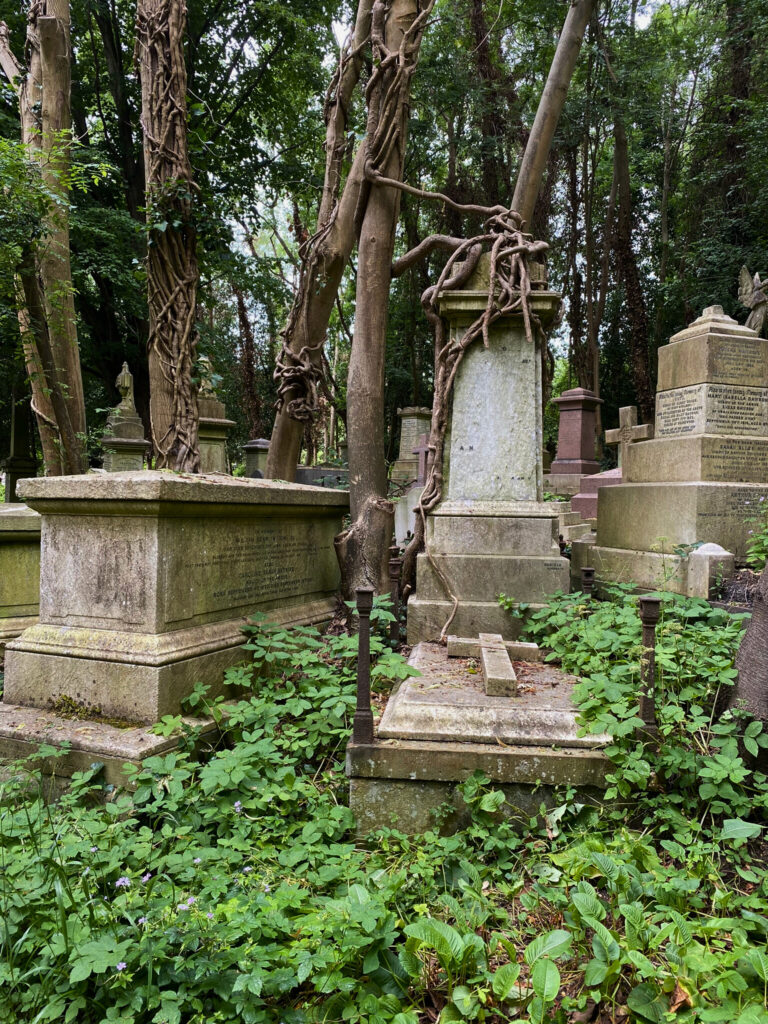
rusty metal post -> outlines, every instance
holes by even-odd
[[[353,723],[353,743],[368,744],[373,742],[373,717],[371,709],[370,680],[370,614],[372,609],[374,591],[372,587],[361,587],[356,590],[356,603],[359,620],[357,674],[357,700]]]
[[[394,616],[394,621],[390,623],[389,632],[389,639],[394,643],[399,643],[401,638],[400,629],[400,614],[399,585],[402,562],[399,546],[395,544],[389,548],[389,571],[390,591],[392,603],[392,612]]]
[[[641,687],[639,701],[639,716],[644,724],[637,731],[657,736],[658,730],[655,713],[655,647],[656,641],[655,630],[660,616],[661,598],[642,596],[639,600],[639,608],[642,627],[642,635],[643,653],[641,663]]]
[[[592,567],[581,567],[581,589],[585,596],[592,596],[594,591],[595,581],[595,569]]]

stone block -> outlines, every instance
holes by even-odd
[[[622,483],[622,469],[618,468],[582,478],[582,490],[577,494],[573,496],[570,503],[572,511],[577,512],[583,521],[596,520],[598,515],[598,493],[602,488],[615,486]],[[629,445],[628,450],[638,447],[638,445]]]
[[[768,387],[768,340],[759,338],[755,331],[743,326],[724,314],[721,307],[710,307],[687,328],[672,337],[668,345],[661,346],[658,351],[658,390],[662,392],[703,383],[735,385],[763,388]]]
[[[768,388],[762,388],[720,384],[704,383],[658,393],[656,397],[656,415],[655,438],[682,437],[704,434],[726,434],[768,437]]]
[[[716,544],[708,543],[698,548],[689,555],[687,561],[687,594],[691,597],[701,597],[708,599],[721,580],[727,578],[735,572],[735,562],[734,555]]]
[[[464,600],[460,602],[450,625],[451,629],[464,636],[478,636],[481,631],[491,631],[502,634],[506,640],[517,640],[521,630],[521,621],[499,606],[497,600],[479,601]],[[437,640],[453,609],[453,602],[445,598],[424,600],[415,594],[410,597],[407,607],[407,641],[410,646],[423,640]],[[535,608],[543,607],[541,603],[535,602],[531,605]]]
[[[245,458],[245,473],[247,478],[263,478],[265,474],[270,442],[269,439],[263,438],[249,440],[243,447]]]
[[[768,482],[768,438],[711,435],[705,434],[700,436],[658,439],[631,446],[627,454],[624,479],[627,483],[646,482],[673,482],[696,481],[760,483]]]
[[[519,552],[529,555],[558,556],[558,518],[555,503],[529,503],[489,507],[483,503],[461,507],[456,503],[444,502],[427,518],[427,539],[431,551],[436,554],[474,554]]]
[[[414,454],[414,450],[417,446],[421,435],[430,431],[432,409],[427,407],[408,407],[397,410],[400,418],[400,440],[398,457],[392,467],[390,476],[393,483],[402,484],[417,480],[419,465],[419,459]]]
[[[579,471],[575,473],[560,473],[555,475],[551,473],[545,473],[543,479],[543,491],[560,496],[569,497],[579,492],[581,487],[582,475]]]
[[[0,663],[3,657],[5,645],[37,621],[39,606],[40,546],[40,515],[22,503],[0,504]]]
[[[447,651],[448,657],[465,657],[478,658],[480,654],[480,638],[461,637],[450,634],[447,638]],[[534,643],[519,641],[510,641],[502,640],[510,658],[515,660],[524,661],[541,662],[544,658],[544,652]]]
[[[514,697],[517,693],[517,681],[515,672],[505,646],[504,640],[500,634],[479,633],[480,656],[486,696],[501,696]]]
[[[395,538],[398,545],[404,546],[409,535],[414,535],[416,511],[423,488],[418,485],[411,488],[395,502]]]
[[[494,601],[500,593],[505,593],[519,602],[540,603],[557,590],[567,590],[568,568],[567,560],[557,556],[546,558],[517,555],[443,555],[433,552],[432,558],[446,578],[461,601]],[[440,600],[446,597],[442,584],[425,554],[420,554],[417,561],[418,595],[421,600]]]
[[[674,554],[670,550],[655,552],[631,549],[622,549],[603,546],[596,543],[594,538],[574,541],[571,550],[571,569],[572,589],[581,590],[581,567],[590,566],[596,570],[595,590],[599,594],[603,593],[605,584],[615,583],[632,584],[640,591],[662,590],[682,594],[688,594],[687,560]]]
[[[758,516],[768,497],[768,484],[707,483],[684,482],[680,483],[634,483],[604,490],[600,499],[598,526],[598,543],[604,547],[648,551],[659,550],[663,543],[670,552],[675,545],[691,545],[697,542],[718,544],[734,554],[737,562],[743,564],[751,525],[749,519]]]
[[[576,388],[565,391],[551,402],[560,409],[557,456],[551,467],[551,474],[589,474],[598,472],[599,465],[595,458],[596,424],[596,412],[602,401],[592,392],[583,388]]]
[[[332,615],[339,578],[333,543],[348,502],[347,493],[268,481],[184,476],[149,471],[137,473],[49,478],[23,482],[24,497],[43,516],[40,620],[8,648],[4,696],[9,702],[43,707],[60,695],[101,708],[104,714],[144,723],[178,711],[180,702],[199,680],[220,687],[223,670],[241,659],[241,625],[256,611],[286,623],[318,622]]]

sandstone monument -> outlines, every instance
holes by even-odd
[[[200,470],[201,474],[230,473],[230,462],[227,450],[227,436],[236,423],[227,418],[225,405],[218,398],[214,390],[212,378],[213,374],[210,362],[206,357],[201,357],[200,362],[201,382],[198,397]]]
[[[498,593],[504,592],[521,602],[541,604],[549,593],[568,588],[568,561],[560,557],[558,541],[558,510],[555,503],[543,502],[541,369],[539,344],[526,339],[522,313],[495,321],[490,330],[489,348],[474,343],[466,352],[456,375],[443,463],[444,485],[442,501],[427,518],[426,539],[429,552],[418,555],[416,589],[408,604],[408,643],[438,638],[454,606],[430,560],[436,563],[460,603],[450,631],[466,637],[488,632],[511,638],[518,623],[498,606]],[[441,313],[449,320],[451,332],[462,332],[487,306],[488,264],[482,260],[464,288],[441,297]],[[541,289],[530,294],[531,310],[548,326],[558,309],[560,297]]]
[[[390,476],[392,482],[398,484],[408,484],[416,481],[418,473],[418,456],[414,455],[414,449],[418,443],[419,437],[424,433],[429,432],[431,419],[431,409],[426,407],[406,407],[397,410],[400,421],[400,439],[398,459],[393,463]]]
[[[281,624],[305,624],[329,619],[335,609],[340,576],[332,542],[348,506],[347,493],[272,482],[142,471],[26,480],[20,487],[25,500],[42,518],[39,620],[7,647],[5,685],[0,723],[0,756],[10,756],[5,740],[13,737],[12,755],[24,739],[23,722],[30,723],[30,753],[46,720],[60,740],[68,737],[56,714],[62,701],[88,716],[147,725],[180,710],[180,703],[199,681],[221,690],[223,671],[243,659],[241,628],[248,616],[260,611]],[[131,759],[136,749],[122,749],[120,734],[112,743],[112,760]],[[74,721],[69,738],[83,737]]]
[[[646,589],[659,587],[706,598],[712,578],[745,560],[750,521],[768,498],[768,341],[724,314],[719,305],[706,308],[700,318],[660,348],[654,439],[633,444],[624,450],[623,483],[601,493],[595,543],[576,542],[573,549],[573,570],[590,563],[597,571],[598,579],[631,581]]]

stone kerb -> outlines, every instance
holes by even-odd
[[[242,624],[256,611],[285,624],[323,621],[333,613],[339,578],[333,542],[349,502],[345,492],[260,480],[195,477],[148,471],[27,480],[20,486],[26,500],[42,517],[42,536],[40,620],[7,648],[4,701],[43,708],[63,695],[83,705],[101,708],[102,714],[147,723],[177,711],[198,680],[220,687],[223,670],[241,660]]]

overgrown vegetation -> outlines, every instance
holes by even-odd
[[[242,699],[208,703],[200,690],[192,703],[221,720],[223,742],[199,763],[185,751],[146,761],[133,793],[111,794],[100,804],[97,765],[54,807],[40,801],[32,764],[18,766],[2,787],[0,806],[0,1000],[4,1022],[150,1023],[343,1021],[400,1024],[434,1021],[651,1021],[766,1022],[768,873],[761,834],[768,796],[765,777],[748,762],[766,742],[758,726],[713,711],[718,689],[730,686],[740,624],[696,601],[668,598],[659,632],[659,754],[633,739],[640,647],[635,601],[619,590],[611,602],[594,603],[577,594],[558,598],[531,619],[527,630],[584,679],[576,692],[589,728],[612,733],[612,807],[602,811],[579,803],[572,792],[532,822],[510,821],[502,812],[503,795],[475,776],[462,789],[474,812],[471,827],[448,838],[435,831],[413,839],[386,828],[364,843],[355,840],[342,762],[354,702],[355,638],[254,626],[247,646],[253,662],[228,674]],[[372,638],[376,688],[385,689],[407,672],[402,658]]]

